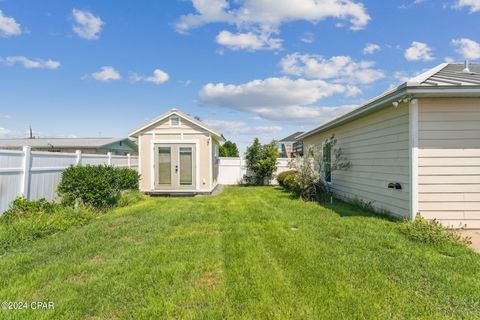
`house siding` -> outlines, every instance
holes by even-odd
[[[171,143],[180,143],[184,140],[194,140],[198,142],[199,164],[199,184],[196,191],[209,192],[213,186],[210,176],[210,149],[209,144],[210,134],[203,129],[188,121],[182,118],[181,121],[181,126],[175,127],[169,127],[168,118],[159,123],[144,130],[139,136],[140,171],[141,177],[140,186],[140,190],[146,192],[152,191],[152,182],[151,177],[153,168],[152,159],[152,140],[162,140],[171,141]]]
[[[430,98],[432,99],[419,99],[419,210],[422,216],[429,219],[437,219],[446,226],[455,227],[480,228],[480,98]]]
[[[341,148],[346,158],[351,164],[351,169],[332,172],[332,179],[331,188],[336,196],[348,200],[357,199],[372,203],[373,207],[380,211],[386,211],[396,216],[407,218],[410,216],[409,199],[410,188],[409,183],[409,110],[408,105],[403,104],[397,108],[389,106],[387,108],[365,116],[324,132],[314,134],[303,139],[305,146],[312,145],[320,145],[334,133],[337,140],[336,148]],[[400,182],[403,190],[388,189],[389,182]]]

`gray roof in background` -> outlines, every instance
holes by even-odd
[[[279,142],[289,142],[296,141],[296,137],[303,133],[304,132],[298,131],[300,132],[297,132],[288,136],[289,137],[282,138],[284,139],[279,140]]]
[[[134,144],[132,141],[126,138],[35,138],[31,139],[0,139],[0,148],[4,147],[9,148],[20,148],[26,146],[41,148],[99,148],[115,143],[122,141],[128,140],[128,143]]]
[[[464,73],[464,64],[446,64],[443,68],[422,80],[420,83],[421,86],[468,86],[472,85],[476,86],[480,85],[480,64],[470,64],[469,67],[470,73]],[[409,81],[415,82],[415,78]]]

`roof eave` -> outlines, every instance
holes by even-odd
[[[408,82],[401,85],[394,90],[383,95],[376,99],[370,101],[364,105],[350,112],[322,125],[299,136],[298,139],[303,139],[317,133],[322,132],[358,118],[381,107],[393,102],[406,95],[410,95],[416,97],[440,97],[449,96],[454,97],[467,96],[480,96],[480,86],[435,86],[429,87],[421,86],[418,82]]]

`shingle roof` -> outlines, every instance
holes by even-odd
[[[281,142],[287,142],[296,141],[296,137],[303,133],[304,132],[298,131],[300,132],[296,132],[293,134],[289,135],[289,136],[284,138],[278,141]]]
[[[9,148],[20,148],[24,146],[28,146],[40,148],[98,148],[112,144],[121,141],[128,140],[131,144],[132,142],[126,138],[36,138],[32,139],[0,139],[0,148],[4,147]]]
[[[425,96],[474,96],[478,97],[480,94],[480,64],[469,64],[470,73],[463,72],[464,68],[464,64],[454,64],[444,63],[417,76],[398,86],[386,91],[378,96],[366,102],[349,112],[331,120],[315,128],[300,135],[298,138],[302,139],[316,133],[324,131],[361,117],[369,113],[392,104],[392,102],[399,101],[406,97]]]
[[[469,86],[473,85],[475,86],[480,85],[480,64],[470,64],[469,67],[470,73],[463,72],[465,67],[464,64],[449,64],[445,63],[435,68],[408,81],[407,84],[412,85],[416,83],[420,84],[422,86]]]

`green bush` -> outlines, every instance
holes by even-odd
[[[277,180],[280,186],[284,187],[284,182],[285,178],[291,174],[296,172],[296,170],[288,170],[280,173],[276,176],[276,180]]]
[[[443,226],[436,220],[427,220],[418,215],[415,220],[405,222],[402,226],[402,231],[406,236],[412,240],[433,244],[445,243],[452,242],[461,244],[465,245],[470,243],[469,239],[462,238],[461,236],[451,230],[447,229]]]
[[[139,178],[140,178],[139,174],[135,170],[127,168],[119,168],[115,169],[118,180],[118,188],[121,190],[138,190],[139,188]]]
[[[277,149],[277,145],[275,141],[273,141],[268,144],[262,145],[257,137],[255,138],[251,146],[247,148],[245,155],[247,169],[247,173],[244,177],[244,182],[248,185],[260,185],[269,184],[272,177],[277,168],[277,158],[279,157],[279,153]]]
[[[12,202],[10,208],[0,218],[0,255],[16,245],[23,242],[32,241],[36,239],[41,238],[59,231],[64,230],[74,225],[82,225],[86,223],[95,216],[92,212],[82,208],[75,209],[65,207],[60,204],[49,202],[44,199],[33,201],[29,201],[22,197],[19,197]]]
[[[119,199],[117,203],[117,207],[124,207],[129,206],[135,204],[139,202],[145,198],[144,194],[142,192],[133,190],[129,190],[129,191],[122,192]]]
[[[92,208],[96,210],[104,210],[115,206],[120,196],[120,191],[131,189],[138,189],[138,180],[139,176],[133,169],[122,169],[104,165],[97,166],[73,166],[66,169],[62,174],[62,178],[57,190],[64,204],[70,206],[76,206],[80,205]]]
[[[299,186],[297,180],[298,172],[294,171],[292,171],[286,176],[283,182],[284,186],[285,189],[295,194],[297,194],[299,191]]]

